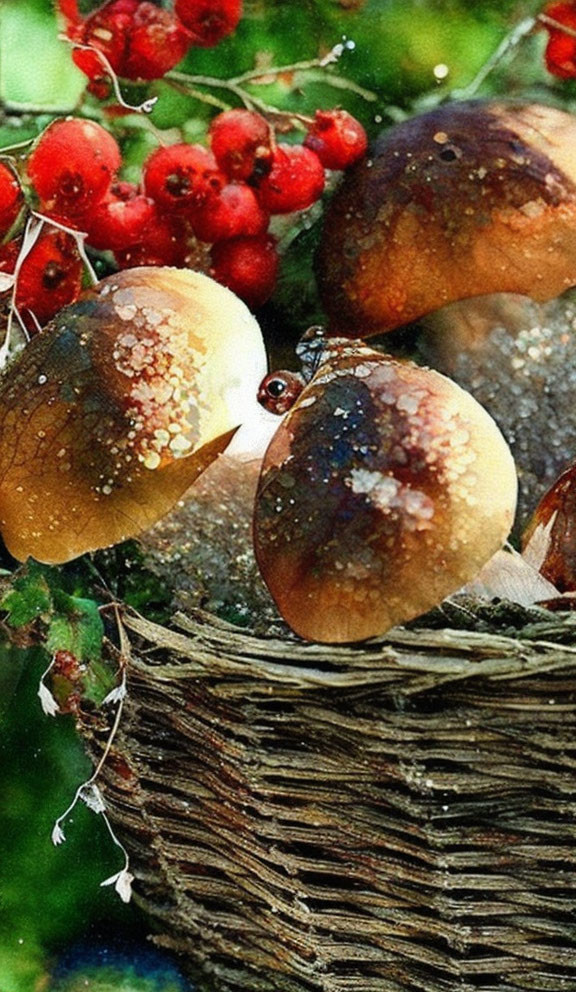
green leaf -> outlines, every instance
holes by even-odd
[[[81,663],[95,661],[100,658],[104,628],[97,605],[93,600],[70,596],[57,590],[54,594],[55,612],[49,623],[46,644],[46,649],[52,653],[63,650],[71,652]]]
[[[72,61],[69,46],[58,38],[58,26],[55,15],[49,0],[14,0],[2,4],[0,23],[0,100],[13,109],[41,109],[64,113],[72,111],[78,102],[86,84],[86,79]]]
[[[52,596],[44,567],[31,560],[14,579],[10,589],[0,601],[0,608],[8,613],[7,621],[12,627],[20,627],[32,622],[40,617],[46,617],[52,610]]]

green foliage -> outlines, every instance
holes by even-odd
[[[16,629],[41,619],[46,628],[45,641],[47,649],[52,653],[63,650],[71,652],[80,662],[91,662],[100,658],[104,628],[97,604],[93,600],[69,594],[61,586],[61,573],[57,570],[30,560],[16,575],[0,602],[0,609],[7,611],[7,623]]]
[[[54,596],[55,612],[50,621],[46,641],[46,647],[51,653],[62,650],[69,651],[84,662],[96,661],[100,658],[104,628],[97,604],[93,600],[70,596],[58,591]]]
[[[2,4],[0,14],[0,99],[13,109],[25,110],[31,108],[61,113],[71,112],[79,101],[85,86],[85,79],[71,60],[68,46],[58,39],[58,28],[55,15],[49,0],[11,0]]]
[[[48,580],[48,572],[46,568],[31,560],[29,565],[21,572],[15,575],[8,590],[0,601],[0,609],[6,610],[8,623],[14,627],[20,627],[31,623],[40,618],[48,620],[53,608],[51,591]]]
[[[53,719],[44,715],[37,698],[38,679],[46,664],[46,653],[38,649],[23,650],[0,645],[0,685],[6,706],[0,722],[1,739],[0,790],[2,797],[2,818],[0,834],[0,989],[4,992],[32,992],[47,969],[47,951],[55,951],[64,941],[82,936],[95,921],[107,919],[109,924],[128,932],[140,925],[134,907],[125,907],[109,888],[100,889],[100,882],[118,868],[118,852],[99,818],[82,806],[65,825],[67,843],[55,849],[49,838],[55,818],[67,807],[78,785],[89,776],[91,769],[69,717]]]

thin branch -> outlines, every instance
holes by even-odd
[[[34,142],[35,138],[32,137],[28,139],[5,146],[0,149],[0,157],[6,157],[10,159],[12,157],[9,153],[13,151],[17,151],[23,148],[29,147]]]
[[[555,29],[561,31],[572,38],[576,39],[576,29],[571,28],[544,13],[540,13],[535,20],[544,25]]]
[[[371,103],[377,100],[377,94],[359,85],[346,77],[325,72],[326,67],[338,61],[343,52],[354,47],[353,43],[345,40],[333,47],[327,55],[312,59],[299,61],[280,66],[274,66],[248,71],[230,79],[201,75],[192,75],[176,71],[169,72],[164,76],[165,80],[191,96],[205,102],[212,102],[217,106],[221,102],[208,99],[196,88],[204,86],[213,89],[220,89],[233,94],[246,108],[258,110],[265,115],[274,117],[300,119],[299,115],[272,106],[245,89],[246,86],[257,86],[269,79],[277,79],[280,75],[302,72],[311,74],[311,78],[320,79],[328,85],[353,92]],[[231,109],[226,105],[222,104],[220,109]]]
[[[221,100],[209,93],[204,93],[193,86],[189,86],[181,84],[174,78],[175,74],[166,74],[163,80],[168,82],[174,90],[215,108],[221,111],[226,111],[232,109],[232,105]]]
[[[30,215],[27,220],[22,242],[12,275],[13,283],[4,340],[0,348],[0,370],[4,367],[10,353],[11,338],[14,315],[17,311],[16,304],[16,297],[18,277],[23,263],[37,241],[45,222],[41,219]]]
[[[452,92],[451,96],[459,100],[467,99],[475,95],[482,84],[489,75],[501,62],[534,28],[537,21],[537,17],[529,17],[524,19],[513,28],[506,36],[481,68],[468,86]]]
[[[110,62],[103,52],[91,45],[87,45],[81,44],[72,40],[65,35],[59,35],[60,40],[67,42],[74,49],[82,51],[88,51],[94,54],[98,59],[110,80],[115,96],[119,104],[124,108],[134,112],[147,114],[151,113],[158,99],[157,95],[144,101],[138,105],[129,104],[124,98],[120,86],[118,77]]]
[[[85,241],[87,237],[87,233],[67,226],[49,216],[32,209],[31,214],[40,220],[70,235],[75,241],[79,254],[93,284],[96,285],[99,281],[98,277],[86,252],[85,245]]]
[[[271,76],[276,77],[280,75],[287,74],[319,68],[323,69],[332,64],[336,63],[345,49],[341,44],[333,47],[327,55],[307,60],[303,60],[276,67],[269,67],[256,70],[250,70],[237,76],[232,78],[230,81],[238,85],[242,85],[246,83],[253,83],[258,80],[265,79]]]
[[[328,73],[323,73],[318,70],[309,72],[308,77],[311,80],[318,80],[334,88],[348,91],[354,93],[359,96],[367,102],[374,102],[378,100],[378,94],[363,87],[347,77],[336,74]]]
[[[100,758],[95,767],[91,776],[79,785],[69,806],[54,822],[51,836],[53,844],[58,845],[66,840],[63,828],[64,822],[74,809],[78,802],[82,801],[94,812],[101,815],[114,842],[122,851],[124,856],[124,865],[121,870],[100,884],[104,886],[114,884],[115,890],[124,902],[128,902],[131,896],[131,885],[133,878],[129,871],[129,857],[126,849],[115,834],[107,815],[104,800],[96,783],[103,766],[109,755],[120,724],[126,693],[126,670],[131,651],[130,643],[117,604],[113,604],[118,630],[120,649],[119,669],[121,678],[119,686],[103,702],[118,702],[113,723]],[[40,684],[51,667],[52,663],[42,677]]]

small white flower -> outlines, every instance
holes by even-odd
[[[113,884],[116,891],[124,903],[130,902],[132,894],[132,883],[135,877],[125,868],[119,872],[100,883],[103,886],[108,886]]]
[[[59,822],[57,820],[52,831],[51,837],[52,843],[56,846],[60,845],[61,843],[65,842],[66,838],[64,833],[60,826]]]
[[[103,706],[121,702],[127,695],[126,683],[124,681],[110,691],[100,704]]]
[[[47,715],[54,717],[60,712],[59,706],[55,698],[50,691],[42,681],[39,682],[38,695],[40,699],[43,712]]]
[[[80,797],[81,799],[89,809],[98,814],[104,813],[106,808],[101,792],[95,784],[91,783],[87,783],[80,789]]]

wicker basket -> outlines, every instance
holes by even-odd
[[[125,619],[133,644],[127,704],[111,758],[105,763],[103,789],[119,834],[130,849],[137,877],[136,888],[163,945],[182,951],[207,988],[223,992],[446,992],[576,989],[576,652],[575,622],[550,619],[549,628],[525,629],[521,638],[450,630],[395,631],[381,643],[338,649],[254,636],[198,613],[192,617],[179,616],[172,631],[128,614]],[[94,759],[100,755],[107,729],[99,715],[86,716],[81,728]]]

